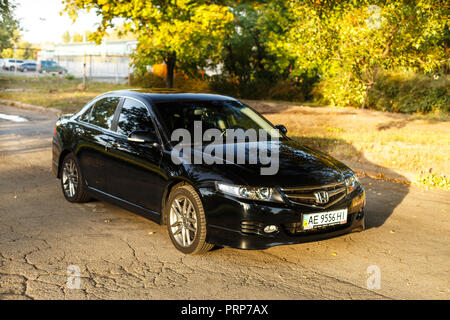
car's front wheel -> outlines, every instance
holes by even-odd
[[[64,159],[61,166],[61,187],[64,195],[66,199],[70,202],[79,203],[87,202],[92,198],[85,192],[84,188],[82,175],[78,162],[76,158],[73,154],[68,154]]]
[[[175,247],[180,251],[187,254],[202,254],[212,249],[213,245],[206,242],[206,219],[202,203],[198,194],[192,186],[187,184],[182,185],[180,184],[173,189],[168,199],[166,209],[166,221],[169,235]]]

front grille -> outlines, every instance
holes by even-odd
[[[300,222],[289,223],[282,225],[288,235],[292,236],[303,235],[321,234],[325,233],[332,232],[344,229],[348,227],[352,224],[354,219],[354,215],[349,215],[346,224],[337,224],[329,226],[320,226],[313,229],[303,230],[302,223]]]
[[[281,190],[289,200],[291,202],[299,205],[317,208],[325,209],[338,202],[346,196],[346,189],[344,181],[341,182],[327,185],[310,187],[303,187],[281,188]],[[328,202],[324,204],[318,204],[314,192],[325,191],[328,193]]]

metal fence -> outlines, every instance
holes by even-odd
[[[15,47],[8,48],[4,47],[0,47],[0,52],[5,49],[10,49],[14,56],[7,58],[14,59],[19,59],[19,50],[31,52],[31,55],[35,57],[35,61],[27,60],[23,62],[54,61],[60,66],[67,69],[67,73],[76,77],[86,80],[105,81],[109,82],[122,83],[126,82],[133,70],[129,53],[133,52],[135,41],[114,41],[98,46],[92,43],[71,44],[65,45],[58,45],[48,48],[23,48]],[[17,65],[14,71],[17,75]],[[28,71],[27,75],[32,75]],[[3,59],[8,59],[4,56]]]
[[[82,78],[94,80],[101,80],[111,82],[121,83],[127,81],[129,74],[133,71],[130,65],[131,61],[129,56],[123,55],[66,55],[62,56],[57,56],[53,58],[60,66],[66,68],[69,74]]]

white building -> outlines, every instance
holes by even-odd
[[[56,62],[67,69],[69,74],[79,77],[85,76],[89,78],[101,78],[108,79],[120,82],[129,75],[132,71],[130,64],[130,54],[134,52],[137,44],[137,40],[116,40],[114,41],[105,41],[101,44],[97,45],[93,42],[88,42],[48,45],[43,47],[38,54],[38,60],[52,60]]]

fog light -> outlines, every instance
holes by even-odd
[[[274,225],[269,225],[265,227],[264,230],[265,233],[272,233],[278,231],[278,227]]]

